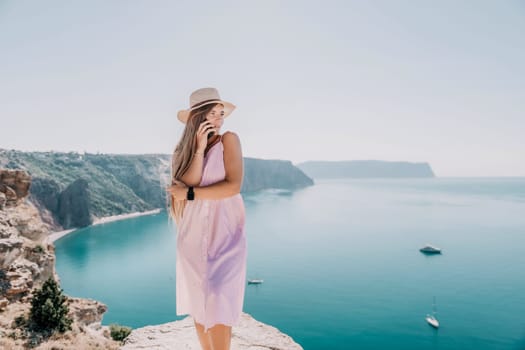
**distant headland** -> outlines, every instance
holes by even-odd
[[[436,177],[430,165],[426,162],[385,161],[377,160],[350,160],[348,161],[307,161],[295,165],[307,175],[315,179],[330,178],[375,178],[379,177],[386,178],[399,178],[410,177],[427,178]]]

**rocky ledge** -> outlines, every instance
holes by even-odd
[[[124,344],[121,348],[125,350],[136,349],[174,349],[201,350],[192,317],[188,316],[182,320],[176,321],[154,326],[150,326],[134,329],[130,335],[125,339]],[[243,313],[239,325],[232,327],[232,335],[231,350],[301,350],[304,349],[289,336],[282,333],[276,328],[260,322],[256,320],[247,313]]]

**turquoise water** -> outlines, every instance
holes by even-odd
[[[293,192],[273,190],[243,196],[246,205],[248,250],[248,278],[263,278],[263,285],[247,285],[243,311],[289,335],[306,349],[378,349],[391,348],[414,349],[525,349],[525,178],[436,178],[432,179],[355,179],[317,180],[314,186]],[[56,242],[57,268],[64,291],[69,295],[97,299],[108,305],[102,324],[117,323],[134,327],[162,323],[184,318],[175,315],[175,238],[164,211],[158,214],[108,223],[78,230]],[[437,315],[442,327],[436,331],[425,322],[424,316],[432,310],[433,295],[436,299]],[[425,256],[417,250],[428,242],[444,249],[442,256]]]

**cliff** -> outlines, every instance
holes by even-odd
[[[421,177],[426,178],[435,176],[429,164],[425,162],[421,163],[383,161],[377,160],[355,160],[353,161],[309,161],[297,164],[296,167],[300,169],[309,176],[313,178],[383,178],[392,178]]]
[[[166,195],[165,188],[169,181],[171,155],[159,154],[136,155],[92,154],[49,152],[24,152],[13,150],[0,149],[0,167],[25,170],[33,179],[29,198],[39,210],[44,221],[55,231],[91,225],[99,218],[135,212],[142,212],[160,208],[166,208]],[[289,161],[244,158],[244,177],[241,192],[250,192],[268,188],[293,189],[313,185],[313,181]]]
[[[291,161],[285,160],[265,160],[253,158],[244,158],[244,175],[243,186],[241,192],[249,192],[272,188],[281,189],[295,189],[314,185],[314,181],[298,168],[293,165]]]
[[[55,268],[54,246],[45,244],[44,239],[49,235],[49,226],[42,221],[37,208],[27,199],[31,181],[30,176],[25,171],[0,169],[0,349],[18,349],[27,348],[29,340],[24,337],[24,333],[15,320],[20,316],[28,317],[33,291],[42,286],[43,282],[50,277],[59,283]],[[67,332],[61,337],[55,337],[47,342],[41,344],[35,349],[49,349],[53,346],[88,349],[98,347],[106,349],[118,349],[119,343],[109,338],[109,332],[106,327],[101,326],[102,315],[107,309],[106,305],[94,300],[78,298],[68,296],[69,317],[73,319],[72,330]]]
[[[42,286],[43,282],[50,277],[59,283],[60,280],[55,271],[55,257],[54,244],[45,242],[51,226],[42,221],[41,214],[29,199],[29,191],[32,186],[31,177],[23,170],[0,169],[0,349],[21,349],[28,348],[29,340],[16,320],[21,316],[28,317],[34,290]],[[68,316],[73,319],[72,330],[55,335],[33,348],[38,349],[136,349],[140,348],[173,349],[200,349],[192,318],[189,316],[182,320],[134,329],[122,344],[111,339],[109,327],[101,325],[103,315],[108,309],[106,305],[96,300],[79,298],[66,295],[69,309]],[[232,328],[232,349],[254,349],[258,348],[281,349],[303,349],[291,339],[275,328],[257,321],[244,312],[240,325]],[[72,193],[85,190],[85,184],[80,183],[64,194],[64,198],[75,198]],[[75,205],[70,199],[59,201]],[[68,220],[77,220],[72,214]]]

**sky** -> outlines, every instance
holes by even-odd
[[[238,106],[224,121],[221,134],[228,130],[238,133],[244,157],[291,160],[294,164],[309,160],[371,160],[428,162],[437,177],[498,176],[525,176],[525,1],[428,1],[348,1],[100,1],[0,1],[0,148],[28,151],[43,151],[135,154],[154,153],[171,154],[185,126],[175,118],[178,110],[188,108],[190,92],[202,87],[216,87],[222,98]]]

